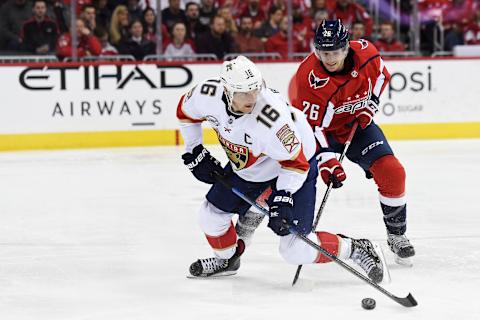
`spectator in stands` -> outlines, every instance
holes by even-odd
[[[86,27],[90,29],[90,31],[94,31],[96,27],[96,9],[93,5],[89,4],[88,4],[81,8],[81,11],[82,9],[80,16],[84,21]]]
[[[143,28],[143,35],[149,40],[153,42],[157,42],[157,31],[156,33],[157,25],[157,19],[155,15],[155,11],[149,7],[143,11],[143,16],[142,20]],[[167,27],[162,23],[161,27],[162,37],[161,36],[163,47],[165,47],[170,40],[170,36],[168,33]]]
[[[209,30],[208,25],[204,25],[200,23],[199,19],[200,11],[200,7],[197,3],[193,2],[188,2],[185,9],[186,15],[187,38],[195,40],[198,35],[205,32]]]
[[[428,53],[440,50],[451,50],[454,45],[463,43],[463,29],[473,18],[473,7],[474,5],[472,0],[452,0],[448,1],[432,0],[425,0],[418,3],[421,21],[421,44],[422,50]],[[444,46],[442,49],[440,40],[442,32],[444,37]]]
[[[455,46],[464,44],[464,36],[463,31],[460,25],[461,24],[452,24],[449,31],[448,32],[445,36],[444,41],[444,50],[447,51],[452,51]]]
[[[101,45],[99,41],[96,37],[92,35],[91,31],[86,27],[82,19],[76,19],[77,39],[78,42],[77,47],[77,57],[94,56],[98,56],[101,52]],[[70,32],[64,33],[58,38],[56,52],[57,50],[57,56],[61,59],[72,56],[72,41]]]
[[[365,39],[365,26],[363,22],[359,21],[352,23],[351,31],[350,29],[351,35],[350,40],[354,40]]]
[[[76,3],[76,12],[77,18],[81,13],[81,11],[84,6],[90,4],[92,4],[92,0],[77,0]],[[64,4],[66,8],[67,20],[70,21],[70,16],[71,0],[57,0],[60,1]]]
[[[475,20],[470,23],[467,26],[464,33],[464,39],[466,44],[476,45],[480,45],[480,6],[476,9],[475,16]]]
[[[266,1],[261,1],[261,7],[263,11],[267,14],[269,13],[271,7],[274,6],[281,9],[284,14],[288,13],[287,12],[287,1],[283,0],[271,0]]]
[[[46,16],[47,8],[46,0],[35,0],[33,6],[33,17],[24,23],[21,32],[22,41],[24,50],[30,53],[37,54],[46,54],[55,52],[55,46],[58,34],[57,26],[56,23]]]
[[[22,39],[20,33],[24,22],[30,18],[32,14],[32,3],[25,0],[8,0],[0,9],[0,41],[0,45],[4,48],[8,50],[20,51]]]
[[[110,9],[108,8],[107,4],[107,0],[94,0],[93,3],[96,9],[96,26],[100,26],[106,30],[110,24],[110,20],[112,13]]]
[[[128,0],[127,6],[131,20],[141,20],[143,16],[143,11],[139,3],[139,0]]]
[[[283,16],[283,11],[279,7],[271,6],[269,13],[269,19],[262,24],[258,29],[254,30],[254,34],[258,37],[264,42],[266,42],[268,38],[272,36],[279,31],[279,26],[282,20]]]
[[[235,51],[239,53],[260,52],[264,52],[264,43],[257,37],[253,33],[253,21],[252,17],[248,16],[242,16],[240,19],[240,29],[239,33],[235,37]]]
[[[215,3],[217,3],[218,7],[222,8],[223,7],[229,8],[233,17],[239,17],[239,11],[243,9],[241,2],[243,0],[219,0]],[[280,1],[284,1],[282,0],[277,0]]]
[[[328,11],[323,9],[318,9],[320,10],[317,10],[314,16],[314,19],[312,23],[311,31],[314,35],[316,30],[321,23],[325,20],[329,20],[329,15]],[[314,36],[310,38],[309,46],[310,52],[314,50],[314,45],[313,41]]]
[[[313,27],[312,30],[315,31],[320,24],[325,20],[329,20],[329,15],[328,11],[323,9],[320,9],[315,12],[314,17]]]
[[[254,23],[254,29],[259,28],[266,19],[266,15],[264,11],[261,9],[260,4],[260,0],[247,0],[247,5],[240,11],[239,15],[242,16],[251,16]]]
[[[118,5],[114,10],[111,17],[110,28],[109,27],[110,35],[110,40],[113,45],[116,46],[123,40],[128,39],[129,35],[129,31],[128,27],[130,23],[129,13],[127,7],[123,5]]]
[[[147,7],[143,12],[142,19],[141,19],[143,27],[144,36],[149,40],[155,42],[156,40],[156,17],[155,13],[153,9],[149,7]]]
[[[351,0],[337,0],[336,5],[333,11],[332,18],[335,19],[341,19],[342,23],[350,30],[352,25],[355,21],[360,21],[364,22],[365,26],[365,32],[366,36],[370,36],[372,32],[373,28],[373,21],[368,13],[361,5],[356,3]]]
[[[212,53],[216,55],[218,59],[223,59],[225,54],[232,53],[233,49],[233,39],[226,31],[225,19],[220,16],[215,16],[212,20],[210,27],[210,32],[207,32],[197,37],[196,43],[197,53]]]
[[[325,0],[312,0],[311,9],[310,7],[311,16],[314,17],[317,11],[322,10],[326,11],[329,15],[330,14],[333,8],[329,8],[327,5],[327,1]]]
[[[171,41],[166,47],[164,54],[165,56],[172,57],[186,56],[195,54],[195,50],[194,50],[191,42],[186,39],[186,25],[182,22],[178,22],[173,25],[171,36]]]
[[[215,17],[217,13],[217,11],[214,4],[216,0],[201,0],[200,5],[199,23],[208,28],[210,27],[213,17]]]
[[[114,46],[110,44],[108,38],[109,38],[108,33],[103,27],[99,26],[95,29],[94,35],[95,34],[101,45],[101,51],[100,55],[105,56],[117,55],[118,51]]]
[[[266,52],[276,52],[280,54],[284,59],[288,59],[288,41],[287,37],[288,29],[288,17],[284,16],[281,21],[280,26],[280,31],[274,35],[269,38],[265,44]],[[293,52],[301,52],[301,45],[295,37],[293,39]]]
[[[444,50],[449,51],[453,50],[453,47],[457,45],[464,45],[464,30],[474,19],[474,5],[472,0],[454,0],[449,3],[448,9],[443,12],[443,17],[442,21],[443,27],[445,31],[444,38],[445,41],[444,46]]]
[[[165,48],[168,43],[169,43],[171,39],[170,38],[170,32],[169,34],[168,30],[164,24],[162,24],[161,27],[162,47]],[[156,41],[157,40],[153,41],[156,42]]]
[[[448,2],[448,6],[443,12],[442,22],[444,29],[448,31],[449,29],[453,28],[457,28],[457,30],[463,30],[474,18],[474,0],[452,0]]]
[[[394,27],[393,23],[389,22],[383,22],[380,26],[380,38],[374,43],[378,50],[384,52],[401,52],[405,51],[405,47],[403,43],[395,39],[394,31]]]
[[[221,16],[225,19],[227,32],[231,35],[234,36],[238,31],[236,23],[229,8],[227,7],[223,7],[219,9],[217,14]]]
[[[162,23],[166,25],[168,30],[171,31],[171,30],[173,26],[176,22],[180,21],[185,23],[186,22],[186,18],[184,10],[180,9],[180,0],[169,0],[169,6],[166,8],[162,10]]]
[[[53,16],[55,17],[58,31],[58,34],[62,34],[69,31],[69,26],[68,28],[67,24],[64,12],[65,12],[65,8],[63,3],[59,1],[54,2],[53,10],[54,14]]]
[[[310,52],[310,43],[313,42],[314,33],[312,29],[312,20],[303,7],[298,3],[291,4],[292,5],[293,37],[298,41],[299,49],[298,47],[299,52]]]
[[[156,43],[156,33],[156,27],[157,29],[155,12],[152,8],[148,7],[143,11],[143,16],[142,20],[144,36],[146,39]],[[162,46],[164,49],[170,40],[170,36],[166,27],[164,24],[161,24],[161,32]]]
[[[137,19],[132,22],[129,27],[130,35],[128,39],[122,41],[118,47],[119,54],[132,55],[137,60],[141,60],[147,55],[152,55],[156,53],[156,46],[154,42],[148,40],[144,37],[143,30],[143,26],[140,20]]]

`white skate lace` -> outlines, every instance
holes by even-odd
[[[214,257],[211,258],[201,259],[200,260],[202,266],[203,272],[209,274],[209,273],[213,273],[223,268],[227,268],[228,260],[219,259]]]
[[[405,235],[397,235],[389,234],[389,241],[391,244],[392,245],[397,248],[403,248],[411,246],[410,242],[409,241],[406,237]]]
[[[355,262],[368,274],[372,269],[373,268],[377,266],[377,262],[375,258],[374,259],[375,254],[372,249],[368,244],[360,243],[359,242],[359,246],[355,248],[353,253],[352,256],[352,260]]]

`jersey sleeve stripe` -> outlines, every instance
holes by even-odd
[[[303,174],[309,171],[310,166],[306,158],[305,157],[303,150],[303,146],[302,146],[299,151],[292,159],[288,160],[281,161],[279,162],[282,168],[285,169],[295,171]]]
[[[373,60],[378,57],[380,57],[380,54],[377,54],[371,57],[366,61],[359,67],[359,70],[363,69],[367,64]]]
[[[183,108],[183,104],[185,95],[182,95],[179,102],[177,106],[176,115],[178,119],[182,122],[193,123],[200,123],[204,120],[202,119],[195,119],[189,116],[184,112]]]
[[[382,74],[383,74],[385,78],[381,88],[378,96],[376,97],[379,97],[384,90],[388,83],[389,83],[391,76],[387,68],[385,66],[382,70]],[[383,60],[382,61],[383,63]]]

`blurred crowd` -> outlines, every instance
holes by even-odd
[[[157,10],[157,2],[153,0],[78,0],[74,9],[76,14],[77,57],[105,55],[130,55],[141,61],[146,55],[161,54],[171,57],[208,53],[213,54],[219,59],[230,53],[277,53],[286,58],[288,51],[288,35],[289,23],[286,0],[186,0],[161,0],[161,10]],[[401,1],[399,21],[392,21],[390,15],[380,16],[376,25],[369,9],[373,0],[292,0],[292,38],[293,52],[311,52],[315,28],[325,19],[340,19],[349,29],[353,40],[363,38],[372,41],[382,52],[401,52],[411,49],[411,1]],[[39,55],[46,54],[55,54],[61,59],[72,55],[72,37],[69,30],[72,8],[69,0],[0,0],[0,51],[6,53]],[[418,6],[421,29],[422,51],[428,54],[433,51],[440,30],[444,41],[442,50],[450,50],[457,44],[480,44],[480,0],[419,0]],[[388,7],[379,9],[380,14],[389,10],[388,5],[397,1],[381,1]],[[157,31],[157,18],[162,22]]]

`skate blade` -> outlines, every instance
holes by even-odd
[[[383,278],[381,282],[379,282],[383,284],[387,284],[391,283],[391,277],[388,266],[387,266],[385,257],[383,251],[381,247],[378,243],[374,242],[372,242],[373,247],[375,251],[380,258],[382,264],[383,272]]]
[[[226,271],[221,273],[220,273],[209,276],[199,276],[187,275],[186,278],[191,279],[207,280],[210,279],[222,278],[234,275],[238,272],[236,271]]]
[[[413,267],[413,264],[411,258],[402,258],[397,255],[395,255],[395,262],[399,265],[407,267]]]

